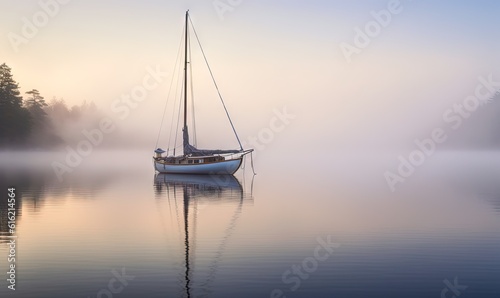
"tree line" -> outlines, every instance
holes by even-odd
[[[93,102],[89,103],[85,102],[80,105],[68,107],[63,99],[59,99],[53,98],[48,104],[37,89],[33,89],[22,95],[19,89],[19,84],[14,79],[10,68],[4,63],[0,65],[0,148],[31,148],[48,149],[64,145],[72,142],[76,132],[91,122],[98,121],[101,114]]]

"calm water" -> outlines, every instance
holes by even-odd
[[[383,172],[397,168],[397,155],[324,155],[319,166],[314,158],[302,161],[280,155],[281,160],[263,156],[256,159],[257,176],[253,177],[249,164],[234,177],[217,177],[154,175],[149,152],[95,152],[60,182],[47,165],[62,158],[49,154],[0,153],[1,172],[0,273],[0,297],[361,297],[500,297],[500,154],[492,152],[448,152],[434,154],[392,193],[384,180]],[[8,290],[7,273],[9,246],[7,216],[7,187],[16,187],[16,291]]]

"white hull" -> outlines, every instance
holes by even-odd
[[[237,159],[227,160],[219,162],[199,164],[167,164],[154,160],[154,164],[155,170],[161,173],[180,174],[203,174],[208,175],[212,174],[219,175],[228,174],[232,175],[238,170],[242,162],[242,157]]]

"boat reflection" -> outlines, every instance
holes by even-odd
[[[170,196],[170,190],[174,191],[181,189],[187,189],[189,198],[198,198],[204,200],[218,200],[243,199],[244,194],[242,185],[234,175],[195,175],[167,174],[160,173],[155,176],[155,192],[158,197],[163,193]]]
[[[252,197],[246,195],[240,182],[232,175],[194,175],[164,174],[160,173],[156,175],[154,180],[155,196],[158,201],[168,200],[170,211],[175,210],[175,212],[171,212],[171,219],[182,212],[182,224],[177,228],[183,231],[178,231],[182,236],[184,270],[182,280],[182,293],[179,297],[197,297],[209,295],[218,270],[219,264],[223,258],[229,240],[245,205],[252,202]],[[197,238],[201,237],[200,228],[205,228],[206,233],[215,234],[218,227],[222,231],[222,235],[217,237],[211,236],[210,240],[200,245]],[[203,260],[197,267],[196,255],[201,255]],[[197,271],[197,279],[193,280],[193,271]],[[202,251],[197,251],[195,247],[203,247]],[[216,247],[209,247],[214,243],[219,243]],[[218,224],[214,221],[223,221],[223,225]],[[202,219],[211,220],[208,223]],[[178,203],[182,199],[182,204]],[[226,221],[222,220],[226,216]],[[215,242],[213,238],[218,238]],[[206,261],[211,258],[211,262]]]

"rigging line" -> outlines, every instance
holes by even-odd
[[[171,203],[170,196],[170,190],[168,184],[166,184],[167,188],[166,190],[168,203],[169,203],[170,217],[170,221],[172,225],[173,223],[173,219]]]
[[[173,134],[172,129],[173,131],[175,115],[176,107],[177,102],[174,102],[174,105],[172,111],[170,127],[169,135],[168,148],[170,148],[171,144],[171,138]],[[177,79],[176,91],[175,92],[175,97],[179,96],[178,91],[179,84],[180,80],[180,74],[178,74]],[[174,148],[175,150],[175,145]],[[179,104],[180,106],[180,103]],[[167,154],[168,156],[168,153]]]
[[[196,148],[197,146],[197,136],[196,131],[195,110],[195,104],[194,91],[193,84],[194,86],[193,80],[192,63],[191,46],[191,42],[189,38],[189,71],[191,79],[190,82],[191,100],[192,106],[191,104],[192,110],[192,119],[193,131],[192,129],[193,135],[193,143]]]
[[[241,190],[240,196],[240,200],[239,204],[235,213],[231,219],[228,227],[225,231],[225,235],[222,240],[217,250],[217,252],[213,262],[209,266],[209,271],[208,276],[201,286],[209,287],[211,283],[215,280],[215,276],[219,266],[219,263],[223,256],[226,246],[234,231],[238,220],[242,212],[243,203],[244,197],[243,190]]]
[[[160,202],[159,200],[155,200],[156,209],[158,212],[160,218],[161,224],[163,228],[163,237],[164,235],[166,241],[167,249],[168,250],[170,255],[172,256],[172,253],[170,249],[169,249],[172,242],[167,235],[169,235],[167,232],[167,230],[165,224],[165,219],[162,212],[160,211],[159,206],[159,205],[162,206],[158,203]],[[170,202],[169,198],[166,199],[169,201],[170,213],[170,221],[171,225],[173,221],[172,218],[172,214],[171,209]],[[160,194],[163,194],[164,196],[164,192],[162,190]],[[167,186],[167,193],[168,191],[168,184]]]
[[[254,169],[253,158],[253,151],[250,153],[251,157],[251,167],[254,175],[256,175],[256,173]]]
[[[172,85],[174,80],[174,76],[172,76],[169,88],[169,91],[167,96],[167,100],[164,106],[163,113],[161,121],[160,127],[157,138],[155,146],[155,150],[157,148],[161,134],[163,126],[165,116],[170,97],[170,96],[172,89]],[[176,59],[174,66],[174,74],[177,67],[179,60],[180,53],[182,46],[182,37],[180,42]]]
[[[172,115],[170,123],[170,131],[168,135],[168,146],[170,149],[170,144],[172,136],[172,130],[174,126],[175,112],[175,103],[174,101],[174,106],[172,110]],[[177,74],[177,82],[175,86],[175,97],[177,97],[178,96],[179,86],[180,77],[182,76],[182,71],[180,71],[181,65],[180,67],[180,63],[179,64],[179,71]],[[181,55],[182,42],[184,41],[183,37],[181,39],[180,38],[179,52],[177,53],[178,59],[179,62],[180,58],[184,56]],[[183,31],[182,29],[182,37],[183,35],[184,37],[185,30],[188,30],[185,26]],[[173,155],[175,155],[175,148],[176,146],[174,145]],[[181,97],[179,104],[180,105],[182,101],[182,96]],[[177,141],[175,140],[175,145]],[[181,90],[181,95],[182,95],[182,91]],[[167,151],[167,155],[168,157],[168,153]],[[179,119],[176,120],[179,121]]]
[[[172,114],[171,119],[169,136],[168,147],[170,148],[172,133],[173,135],[172,130],[174,125],[175,113],[175,103],[174,101],[174,106],[172,110]],[[179,84],[181,76],[180,65],[179,66],[179,70],[177,74],[177,82],[176,86],[175,97],[177,97],[178,96]],[[174,148],[174,154],[172,155],[175,155],[175,145]],[[181,46],[182,44],[182,38],[181,40]],[[178,53],[178,54],[180,58],[180,53]],[[168,157],[168,153],[167,151],[167,155]]]
[[[243,162],[243,188],[244,190],[248,189],[246,187],[246,174],[245,176],[246,170],[246,157],[244,157]]]
[[[176,132],[175,137],[174,146],[176,149],[177,145],[176,145],[177,143],[177,139],[179,128],[178,130],[179,126],[180,119],[181,107],[183,105],[179,104],[178,114],[177,119],[178,119],[177,122]],[[175,149],[174,151],[174,156],[175,154]],[[182,91],[181,94],[183,94]]]
[[[196,31],[192,22],[191,18],[189,16],[189,20],[199,46],[200,46],[201,51],[209,71],[218,94],[224,108],[226,114],[231,125],[233,131],[240,146],[240,149],[243,150],[243,148],[232,121],[229,114],[221,94],[218,87],[211,69],[208,63],[206,56],[202,47]]]
[[[177,203],[176,188],[174,183],[173,191],[175,207],[176,215],[176,220],[177,226],[180,232],[181,228],[179,222],[178,204]],[[182,239],[180,233],[178,235],[178,242],[180,245]]]
[[[163,229],[163,235],[166,243],[166,252],[169,257],[174,258],[175,256],[172,251],[172,247],[171,243],[173,242],[168,235],[166,225],[165,227],[165,222],[163,214],[159,209],[158,204],[156,204],[157,208],[156,208],[158,212],[161,223],[161,225]],[[174,241],[177,242],[179,241]]]
[[[254,181],[255,175],[253,175],[252,178],[251,182],[250,197],[253,198],[253,191]]]

